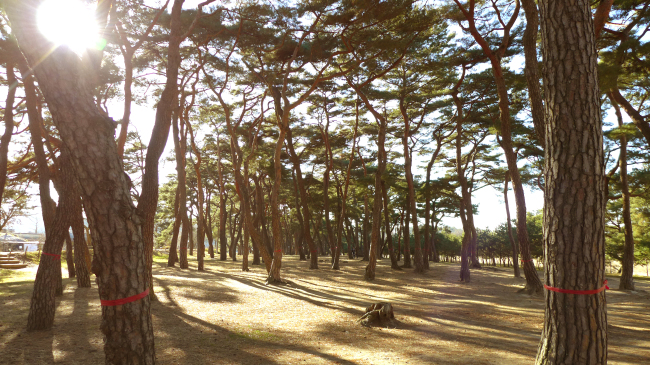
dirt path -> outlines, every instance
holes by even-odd
[[[286,255],[282,273],[289,282],[287,286],[265,286],[263,267],[253,267],[250,273],[241,273],[240,262],[206,260],[206,272],[195,271],[195,261],[191,261],[189,270],[182,271],[156,262],[154,272],[155,288],[159,301],[153,304],[157,364],[498,364],[532,364],[536,353],[544,310],[542,298],[516,294],[516,290],[523,285],[523,279],[515,279],[507,269],[472,270],[472,283],[463,285],[458,282],[459,266],[454,264],[433,264],[431,270],[422,275],[413,274],[412,270],[392,271],[387,259],[379,262],[376,281],[369,283],[362,280],[364,262],[343,260],[340,271],[329,270],[328,262],[321,262],[321,270],[307,270],[307,263]],[[67,279],[65,293],[59,300],[53,331],[41,333],[24,333],[32,279],[0,284],[0,364],[103,364],[102,336],[98,329],[101,313],[96,288],[77,290],[74,281]],[[609,364],[646,364],[650,358],[650,296],[646,292],[628,293],[610,290],[608,294],[609,334]],[[367,305],[379,301],[393,302],[398,323],[395,328],[366,328],[355,323]],[[650,291],[650,281],[637,281],[639,289]],[[617,279],[610,279],[610,287],[618,287]]]

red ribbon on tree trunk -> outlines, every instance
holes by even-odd
[[[51,256],[55,258],[60,259],[61,255],[59,254],[60,255],[44,252],[41,253],[44,255],[46,255]]]
[[[114,306],[121,305],[133,302],[141,299],[145,297],[149,294],[149,289],[146,289],[145,291],[139,294],[129,297],[121,299],[111,300],[100,300],[102,306]]]
[[[549,285],[544,285],[544,289],[545,288],[552,291],[560,293],[572,294],[583,295],[587,295],[596,294],[601,292],[606,289],[610,289],[607,284],[609,283],[606,279],[603,284],[605,284],[603,286],[598,289],[590,290],[575,290],[563,289],[547,286]]]

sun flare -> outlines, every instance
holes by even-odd
[[[37,13],[37,21],[39,30],[46,38],[54,43],[58,46],[65,45],[77,54],[81,54],[86,49],[98,47],[100,42],[98,28],[95,19],[94,8],[89,4],[76,0],[46,0],[40,6]]]

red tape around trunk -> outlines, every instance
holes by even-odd
[[[522,259],[521,261],[524,262],[529,262],[533,261],[533,259],[525,260]]]
[[[583,295],[587,295],[596,294],[601,292],[606,289],[609,289],[607,280],[605,280],[603,284],[604,284],[601,288],[593,290],[575,290],[563,289],[552,287],[545,285],[544,284],[544,288],[545,288],[552,291],[560,293],[572,294]]]
[[[60,259],[61,255],[54,254],[45,252],[42,252],[43,255],[46,255],[51,256],[55,258]]]
[[[121,299],[111,300],[101,300],[101,305],[104,306],[114,306],[121,305],[133,302],[141,299],[145,297],[149,294],[149,289],[146,289],[145,291],[139,294],[129,297]]]
[[[278,253],[282,253],[282,250],[275,250],[274,252]]]

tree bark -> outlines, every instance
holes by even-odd
[[[544,218],[545,283],[550,287],[577,290],[591,290],[603,287],[605,262],[604,218],[606,199],[602,127],[597,69],[597,54],[590,3],[584,0],[540,0],[540,6],[546,113],[546,128]],[[546,307],[543,330],[535,364],[607,364],[607,321],[605,292],[585,295],[560,293],[548,290],[545,296]]]
[[[364,276],[366,280],[374,280],[378,253],[381,245],[380,238],[382,199],[382,178],[386,165],[385,145],[386,127],[386,122],[377,120],[379,127],[379,131],[377,140],[378,148],[378,167],[375,173],[375,187],[372,217],[372,224],[371,239],[369,253],[369,262],[365,269],[365,274]]]
[[[74,255],[72,245],[72,241],[68,230],[64,236],[64,238],[66,249],[66,264],[68,272],[68,278],[76,278],[76,273],[74,263]]]
[[[396,252],[393,245],[392,236],[390,226],[389,212],[388,205],[388,189],[386,181],[382,181],[382,199],[384,207],[384,218],[385,230],[387,237],[387,243],[389,251],[389,255],[391,262],[391,268],[395,270],[401,270],[401,267],[399,267]],[[386,156],[385,151],[384,152],[384,156]]]
[[[504,183],[504,198],[507,220],[507,230],[512,249],[512,255],[514,274],[515,278],[520,278],[519,266],[518,263],[519,259],[518,258],[519,256],[516,243],[512,231],[511,219],[510,215],[508,199],[508,185],[510,178],[509,172],[506,172]]]
[[[545,144],[544,116],[543,101],[541,91],[540,79],[538,71],[537,52],[537,42],[539,23],[539,19],[537,6],[534,0],[522,0],[522,6],[524,10],[526,19],[526,26],[522,40],[524,48],[524,53],[525,61],[524,72],[527,83],[529,100],[531,105],[531,111],[535,133],[538,141],[544,150]]]
[[[178,249],[178,241],[179,233],[181,225],[180,208],[180,188],[177,183],[174,204],[174,222],[168,260],[167,267],[174,267],[175,263],[179,262]],[[178,129],[174,127],[174,131],[173,136],[175,145],[178,138]]]
[[[5,10],[12,25],[12,31],[36,76],[64,145],[71,154],[76,177],[81,186],[87,215],[93,234],[94,251],[93,272],[97,275],[100,299],[107,300],[125,298],[145,292],[148,288],[144,243],[141,234],[141,223],[132,202],[127,181],[114,139],[114,123],[101,114],[94,103],[92,91],[85,77],[84,69],[79,58],[66,47],[56,48],[37,31],[36,12],[37,1],[13,1],[5,2]],[[103,306],[101,331],[105,334],[105,358],[107,363],[154,363],[154,339],[149,297],[120,306]],[[131,329],[127,337],[123,328]]]
[[[402,100],[400,100],[400,108],[404,122],[404,134],[402,137],[402,141],[404,150],[405,168],[405,175],[409,192],[408,197],[408,201],[409,209],[406,211],[410,213],[412,219],[413,231],[415,241],[414,244],[414,260],[415,268],[414,272],[419,273],[424,272],[423,256],[421,249],[420,234],[417,215],[415,192],[412,171],[412,161],[408,139],[410,135],[410,120]]]
[[[27,326],[27,330],[46,330],[52,327],[55,314],[55,298],[61,271],[61,256],[63,243],[68,232],[69,222],[71,215],[71,201],[68,197],[69,191],[62,189],[54,218],[46,229],[46,238],[34,283]],[[61,165],[60,177],[62,185],[74,183],[73,172],[69,170],[70,166],[68,152],[63,150],[59,161]]]
[[[14,64],[11,60],[6,63],[7,83],[9,86],[7,93],[6,101],[4,111],[4,121],[5,129],[4,133],[0,139],[0,202],[2,202],[4,194],[7,177],[8,153],[9,144],[13,135],[14,125],[13,115],[14,103],[17,86],[17,81],[14,72]]]
[[[311,212],[309,208],[309,198],[303,181],[299,158],[294,149],[293,144],[291,129],[287,127],[286,130],[286,143],[290,158],[292,162],[295,172],[298,189],[300,196],[300,200],[302,208],[302,213],[304,220],[304,238],[311,252],[310,269],[318,269],[318,251],[313,239],[310,227],[310,223],[312,219]],[[276,176],[276,181],[279,179]],[[275,190],[275,184],[274,186],[274,192]],[[274,237],[275,235],[275,229],[274,231]]]
[[[226,205],[226,199],[225,182],[223,177],[221,157],[220,148],[220,142],[221,141],[217,140],[217,149],[218,169],[219,198],[219,242],[220,260],[223,261],[227,260],[227,249],[226,222],[227,218]]]
[[[622,208],[622,213],[624,224],[624,235],[625,239],[623,256],[621,264],[622,268],[619,286],[620,290],[635,290],[633,274],[635,261],[634,254],[634,241],[631,217],[630,195],[627,170],[627,137],[625,133],[621,131],[619,141],[620,145],[619,156],[619,165],[621,190]],[[615,110],[619,128],[624,126],[621,112],[619,106],[610,93],[610,100]]]
[[[182,227],[179,252],[180,256],[179,265],[181,269],[188,269],[187,247],[188,239],[190,232],[190,223],[187,214],[187,208],[186,175],[185,169],[186,161],[185,153],[186,149],[185,145],[185,131],[183,125],[179,125],[179,111],[173,114],[173,127],[175,150],[176,167],[177,175],[177,183],[179,206],[178,214]]]
[[[166,74],[167,80],[157,107],[155,120],[145,159],[145,168],[142,180],[142,192],[138,200],[137,210],[142,220],[142,235],[145,245],[145,251],[147,264],[146,268],[149,281],[149,294],[151,298],[155,298],[152,273],[155,217],[158,203],[159,184],[158,173],[159,160],[165,148],[168,139],[174,106],[178,104],[178,87],[177,83],[178,71],[181,60],[179,47],[182,40],[181,27],[181,10],[184,0],[174,0],[171,17]],[[121,128],[126,131],[125,125]]]

